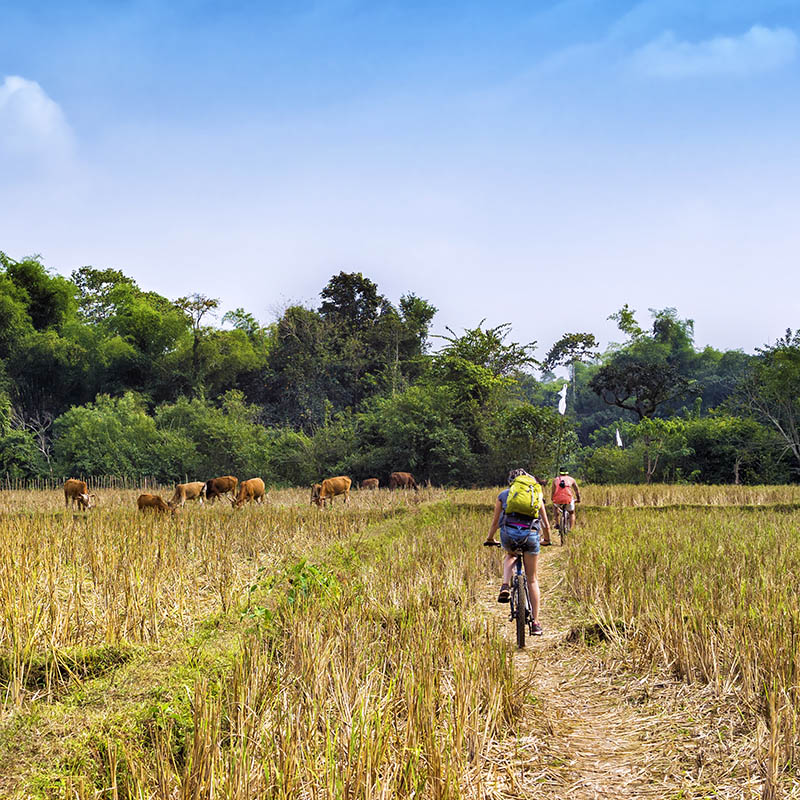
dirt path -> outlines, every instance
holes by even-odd
[[[525,651],[515,651],[515,665],[520,680],[530,680],[537,718],[523,725],[523,736],[518,745],[518,767],[521,778],[516,787],[515,796],[533,798],[573,798],[577,800],[604,798],[749,798],[761,798],[761,774],[753,753],[758,750],[755,734],[738,720],[738,731],[724,698],[713,697],[710,688],[687,686],[664,675],[637,676],[629,666],[602,644],[592,646],[571,634],[578,622],[561,593],[563,551],[558,546],[543,549],[540,560],[543,636],[533,639]],[[497,583],[487,586],[486,609],[494,617],[509,607],[496,604]],[[512,624],[503,619],[503,629],[511,647],[515,645]]]

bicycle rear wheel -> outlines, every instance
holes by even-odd
[[[563,546],[566,542],[567,536],[569,532],[569,512],[565,511],[561,511],[560,516],[560,523],[559,527],[560,535],[560,544]]]
[[[516,628],[517,644],[518,648],[525,648],[526,624],[526,613],[527,609],[525,587],[525,578],[518,575],[514,579],[514,585],[513,589],[516,601]]]

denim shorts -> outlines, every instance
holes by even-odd
[[[519,528],[511,526],[501,526],[500,531],[500,540],[503,548],[508,551],[520,551],[525,553],[538,554],[540,551],[540,539],[539,532],[536,528],[531,529]]]

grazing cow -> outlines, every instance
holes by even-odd
[[[379,478],[368,478],[363,480],[360,485],[361,489],[367,489],[374,490],[379,488]]]
[[[176,484],[174,495],[167,503],[172,507],[183,507],[187,500],[198,500],[202,506],[206,491],[206,484],[201,481],[197,481],[183,484]]]
[[[233,503],[235,508],[241,507],[244,503],[252,501],[263,503],[265,492],[265,485],[261,478],[256,477],[244,481],[239,484],[239,490],[237,498]]]
[[[390,476],[389,489],[393,490],[397,488],[404,488],[408,489],[412,488],[416,491],[418,491],[418,487],[413,476],[407,472],[392,472]]]
[[[337,476],[339,477],[330,478],[323,480],[322,484],[316,484],[312,485],[311,501],[319,507],[323,507],[327,499],[332,504],[334,497],[340,494],[344,494],[344,502],[347,503],[349,498],[349,492],[351,485],[351,479],[346,476]]]
[[[65,508],[69,508],[71,503],[73,509],[76,501],[80,510],[86,510],[94,506],[93,499],[96,499],[96,494],[88,494],[88,488],[85,481],[70,478],[66,480],[64,486],[65,504]]]
[[[236,495],[238,483],[238,478],[229,475],[212,479],[206,482],[206,499],[212,504],[217,498],[230,493],[232,502]]]
[[[137,499],[137,506],[140,511],[152,511],[160,513],[177,514],[177,509],[172,507],[159,496],[151,494],[141,494]]]

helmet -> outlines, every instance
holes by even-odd
[[[569,474],[569,470],[565,467],[561,467],[559,471],[559,474],[562,475],[567,475]]]
[[[513,469],[508,473],[507,479],[507,483],[510,484],[514,481],[514,479],[522,475],[528,475],[527,471],[521,468]]]

